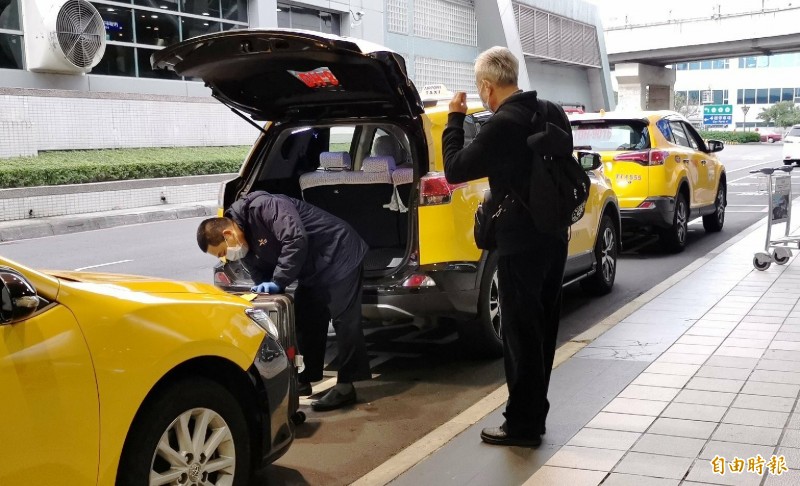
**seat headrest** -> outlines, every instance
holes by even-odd
[[[320,155],[320,166],[325,170],[350,170],[352,166],[350,155],[346,152],[322,152]]]
[[[363,160],[362,167],[362,172],[373,173],[390,173],[395,170],[395,161],[393,157],[389,156],[374,156],[372,157],[368,157]]]
[[[401,145],[393,135],[384,135],[376,138],[373,147],[373,152],[375,156],[384,156],[384,155],[393,157],[396,162],[403,163],[405,162],[404,150]]]

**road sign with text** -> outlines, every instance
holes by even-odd
[[[733,123],[732,117],[733,115],[733,105],[705,105],[703,108],[703,125],[729,125]]]

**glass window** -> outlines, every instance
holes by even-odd
[[[744,103],[743,98],[743,89],[738,89],[737,92],[737,104],[742,104]]]
[[[159,8],[163,10],[174,11],[179,11],[179,0],[133,0],[133,4],[137,5],[154,8]],[[115,0],[118,1],[123,1],[123,3],[128,3],[123,0]]]
[[[746,104],[755,104],[756,96],[756,90],[754,89],[745,89],[744,102]]]
[[[157,51],[156,49],[136,48],[137,56],[139,77],[152,78],[169,79],[176,80],[181,78],[172,71],[168,70],[153,70],[151,66],[150,58],[153,53]]]
[[[340,20],[338,15],[327,12],[319,12],[320,23],[320,31],[325,33],[334,34],[340,34]]]
[[[659,130],[667,141],[674,143],[674,140],[671,127],[669,121],[664,119],[660,119],[656,124]]]
[[[713,95],[713,91],[709,90],[702,90],[701,93],[701,103],[704,104],[712,104],[714,99]]]
[[[647,127],[638,122],[631,120],[616,120],[605,123],[572,124],[573,142],[576,148],[580,147],[591,150],[639,150],[649,148],[649,133]]]
[[[690,147],[695,150],[699,150],[700,147],[695,136],[693,128],[689,124],[683,123],[682,124],[689,143]]]
[[[692,91],[688,91],[688,104],[691,105],[696,105],[700,104],[700,91],[698,90],[694,90]]]
[[[728,102],[724,99],[726,98],[725,93],[721,90],[713,90],[713,104],[725,104]]]
[[[687,63],[679,63],[677,64],[676,65],[676,70],[687,70]]]
[[[800,97],[800,88],[795,88],[795,97]]]
[[[684,131],[683,125],[682,123],[673,121],[674,122],[670,122],[674,139],[676,144],[687,147],[690,147],[690,143]]]
[[[779,88],[770,88],[769,91],[769,103],[777,103],[781,101],[781,89]]]
[[[739,67],[742,68],[755,68],[756,66],[756,57],[752,56],[749,57],[739,58]]]
[[[698,70],[700,66],[700,63],[698,62],[691,62],[689,63],[688,64],[689,70]]]
[[[221,31],[221,23],[203,19],[185,18],[181,18],[183,40],[188,39],[202,35]]]
[[[247,0],[221,0],[222,10],[222,18],[228,20],[234,21],[247,22],[248,18],[247,13]]]
[[[93,5],[99,12],[103,19],[106,31],[106,41],[133,42],[133,13],[132,9],[115,6],[93,3]]]
[[[723,104],[729,104],[729,91],[727,90],[723,90]]]
[[[764,88],[762,88],[757,90],[757,94],[756,101],[757,104],[767,104],[768,102],[768,89]]]
[[[98,65],[92,69],[91,74],[127,76],[135,76],[135,48],[111,44],[107,44],[105,52],[103,57]]]
[[[712,68],[715,69],[728,69],[729,67],[729,60],[727,59],[720,59],[712,61]]]
[[[712,67],[712,63],[710,60],[700,61],[700,69],[705,70],[710,70]]]
[[[23,49],[22,45],[23,37],[19,35],[5,34],[0,34],[0,68],[15,69],[23,69]]]
[[[770,62],[770,58],[767,56],[758,56],[757,58],[756,67],[768,67]]]
[[[279,28],[291,28],[291,7],[285,4],[278,3],[277,6],[277,20]]]
[[[794,89],[792,88],[783,88],[782,91],[781,101],[793,101],[793,95]]]
[[[0,0],[0,29],[15,30],[21,30],[20,25],[19,0]]]
[[[159,46],[166,46],[180,41],[178,22],[180,17],[168,14],[137,10],[135,11],[136,19],[136,42],[142,44],[149,44]]]
[[[181,11],[183,12],[192,14],[220,18],[221,13],[219,8],[220,6],[219,0],[181,0]],[[185,35],[184,38],[188,38]]]

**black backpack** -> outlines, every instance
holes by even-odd
[[[530,213],[538,232],[549,233],[566,229],[577,222],[583,217],[591,183],[588,175],[573,154],[573,143],[571,131],[567,132],[552,123],[548,122],[548,105],[553,104],[546,100],[538,99],[539,108],[532,118],[531,122],[533,133],[527,140],[528,145],[534,153],[528,197],[521,201]],[[560,113],[566,121],[566,114]]]

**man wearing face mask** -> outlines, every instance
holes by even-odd
[[[465,93],[457,93],[451,102],[447,126],[443,133],[443,147],[446,179],[451,183],[460,183],[488,177],[492,198],[502,209],[494,223],[502,321],[504,360],[509,396],[504,414],[505,422],[499,427],[483,429],[481,439],[490,444],[535,447],[540,445],[549,406],[547,393],[554,356],[560,309],[562,283],[568,248],[567,230],[545,233],[537,231],[531,214],[519,198],[529,194],[534,155],[526,141],[540,123],[549,122],[565,132],[567,152],[572,147],[570,123],[561,107],[545,100],[547,110],[540,110],[536,91],[524,92],[518,88],[518,59],[505,47],[494,47],[478,55],[475,65],[476,85],[484,106],[494,114],[483,126],[471,144],[464,148],[464,123],[467,106]]]
[[[356,402],[356,393],[352,382],[370,379],[371,375],[361,321],[362,261],[369,247],[347,223],[312,205],[284,195],[275,195],[262,191],[256,191],[231,205],[223,218],[210,218],[201,223],[197,232],[197,241],[201,250],[215,257],[235,261],[240,260],[257,285],[252,288],[253,292],[279,294],[295,281],[299,283],[294,295],[298,345],[304,356],[305,370],[299,376],[301,396],[311,395],[311,382],[322,380],[328,323],[331,319],[337,336],[340,366],[337,385],[320,399],[311,403],[316,411],[333,410]]]

